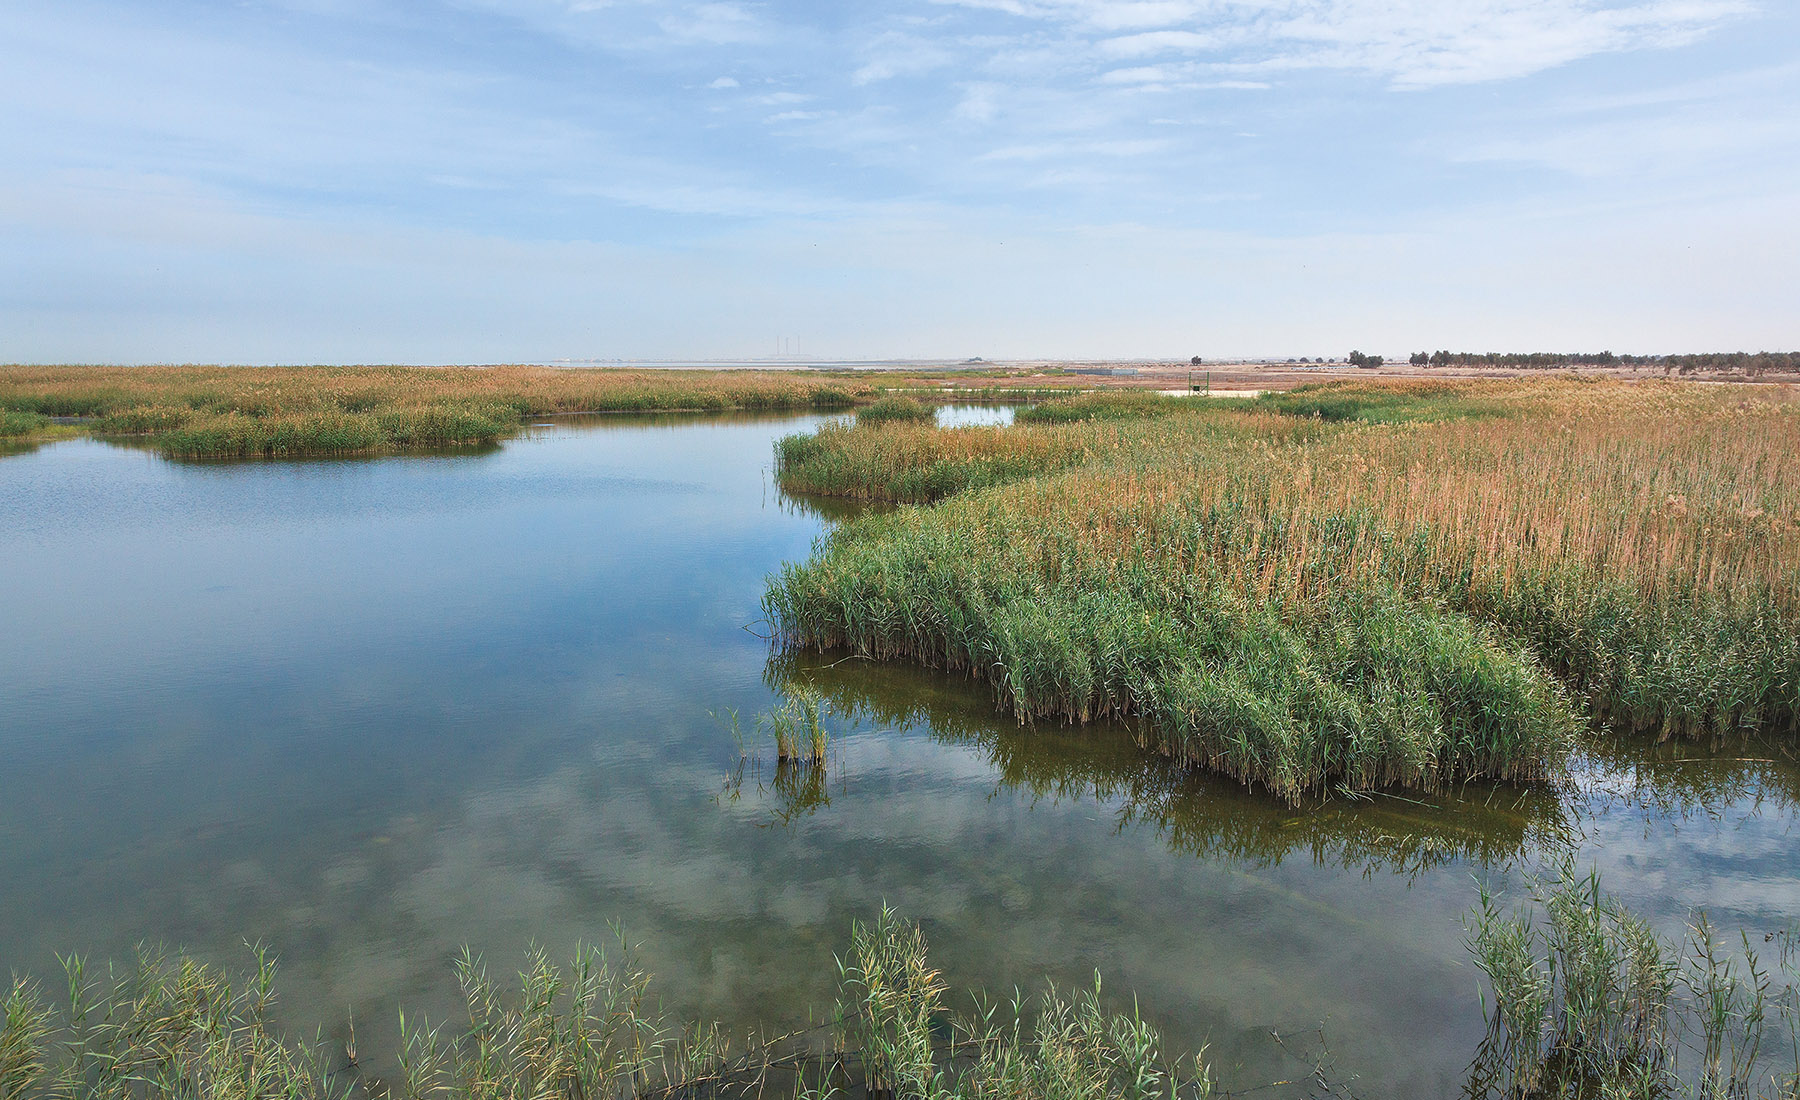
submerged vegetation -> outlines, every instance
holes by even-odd
[[[1762,1049],[1779,1035],[1794,1037],[1800,1012],[1795,996],[1796,959],[1786,933],[1776,947],[1777,965],[1786,980],[1780,986],[1746,935],[1737,946],[1721,941],[1704,914],[1697,915],[1683,943],[1671,943],[1603,890],[1597,872],[1579,875],[1567,863],[1536,887],[1536,909],[1507,913],[1485,891],[1471,921],[1467,943],[1492,999],[1483,998],[1490,1030],[1473,1063],[1468,1095],[1523,1100],[1554,1097],[1707,1098],[1793,1097],[1800,1089],[1800,1046],[1784,1066],[1767,1064]]]
[[[1099,980],[1071,995],[1051,987],[1034,1000],[1017,993],[1002,1003],[975,990],[954,996],[930,960],[921,930],[885,907],[873,921],[853,923],[848,951],[836,961],[838,997],[827,1021],[736,1048],[719,1024],[673,1026],[651,998],[651,976],[635,963],[628,945],[580,946],[566,968],[533,947],[510,992],[466,949],[453,964],[466,1019],[435,1022],[400,1009],[397,1049],[358,1053],[354,1039],[291,1041],[276,1030],[275,960],[257,948],[255,974],[239,982],[212,965],[143,948],[131,965],[92,972],[79,955],[64,958],[63,1007],[53,1007],[36,981],[16,977],[0,1002],[0,1096],[7,1100],[476,1100],[498,1097],[580,1100],[603,1098],[868,1095],[904,1100],[1181,1100],[1213,1096],[1215,1081],[1203,1055],[1174,1059],[1142,1013],[1112,1011]],[[1795,956],[1784,934],[1771,968],[1745,936],[1733,950],[1699,913],[1682,944],[1671,943],[1601,889],[1597,874],[1578,875],[1567,863],[1536,886],[1532,907],[1508,912],[1485,890],[1468,921],[1467,945],[1479,974],[1489,1030],[1472,1060],[1465,1095],[1478,1098],[1790,1098],[1800,1086]]]
[[[140,436],[168,455],[203,457],[232,457],[359,453],[491,444],[518,431],[527,417],[574,412],[619,412],[844,409],[875,395],[868,383],[844,376],[750,371],[572,370],[517,366],[482,368],[334,367],[278,368],[208,367],[6,367],[0,368],[0,434],[18,434],[43,426],[45,417],[79,417],[99,435]]]
[[[825,764],[829,736],[822,719],[822,700],[817,691],[803,685],[791,684],[786,687],[786,698],[782,705],[763,717],[759,723],[768,727],[774,739],[779,764],[803,761],[815,767]]]
[[[770,583],[765,604],[785,643],[912,660],[985,678],[1020,720],[1135,718],[1164,751],[1295,800],[1327,785],[1438,788],[1473,777],[1533,778],[1552,774],[1587,721],[1689,736],[1800,729],[1800,434],[1800,408],[1781,390],[1560,381],[1326,386],[1241,408],[1195,402],[1163,415],[978,429],[828,429],[778,444],[778,474],[787,489],[937,505],[902,509],[844,524]]]
[[[454,967],[467,1009],[467,1023],[436,1023],[400,1012],[399,1046],[387,1060],[395,1070],[383,1076],[363,1070],[354,1046],[286,1040],[273,1027],[275,963],[259,950],[255,975],[241,984],[202,962],[144,951],[132,965],[92,975],[81,957],[66,958],[66,1010],[53,1009],[35,982],[17,978],[0,1005],[0,1099],[7,1100],[487,1100],[503,1097],[573,1100],[641,1097],[830,1096],[852,1087],[899,1100],[1005,1097],[1021,1100],[1172,1100],[1210,1096],[1211,1078],[1198,1057],[1181,1064],[1164,1058],[1159,1033],[1137,1014],[1113,1014],[1103,1007],[1099,985],[1070,997],[1050,988],[1035,1004],[1020,996],[1003,1006],[969,995],[966,1009],[952,1013],[945,984],[927,960],[924,938],[916,927],[886,909],[872,923],[853,925],[849,953],[839,961],[839,998],[831,1022],[792,1037],[734,1050],[718,1026],[675,1028],[651,1004],[649,979],[624,948],[579,947],[570,967],[558,967],[538,948],[530,952],[511,994],[490,978],[480,959],[465,952]]]

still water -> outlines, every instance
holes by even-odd
[[[1098,969],[1122,1006],[1136,1000],[1182,1050],[1206,1044],[1222,1081],[1239,1089],[1293,1076],[1327,1052],[1334,1078],[1369,1096],[1435,1096],[1454,1091],[1484,1028],[1461,926],[1479,879],[1505,887],[1568,839],[1617,892],[1672,933],[1700,905],[1727,931],[1771,932],[1799,920],[1794,768],[1677,746],[1628,746],[1584,761],[1570,790],[1485,787],[1436,803],[1381,796],[1297,812],[1225,784],[1172,774],[1117,730],[1020,730],[968,681],[832,655],[772,656],[758,607],[766,574],[801,555],[845,508],[785,499],[769,479],[772,440],[817,418],[608,418],[561,421],[482,454],[347,461],[186,464],[82,439],[0,459],[0,968],[52,974],[58,950],[119,957],[147,940],[237,965],[255,940],[279,951],[285,1021],[341,1035],[353,1012],[363,1051],[390,1047],[396,1005],[448,1014],[455,994],[448,960],[467,943],[504,974],[532,941],[560,952],[623,927],[674,1015],[781,1029],[825,1010],[850,922],[888,903],[922,923],[951,984],[1001,991],[1088,982]],[[750,729],[789,675],[821,685],[831,703],[832,760],[823,790],[799,790],[753,762],[738,781],[730,711]]]

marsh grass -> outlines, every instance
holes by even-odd
[[[854,925],[848,954],[838,962],[839,999],[831,1022],[735,1048],[717,1025],[673,1027],[655,1006],[649,980],[623,941],[579,947],[565,966],[532,948],[514,979],[498,982],[479,957],[465,950],[453,966],[466,1012],[463,1020],[434,1022],[401,1010],[394,1072],[383,1077],[362,1067],[382,1059],[349,1043],[287,1040],[273,1028],[275,961],[259,949],[253,976],[241,981],[191,958],[144,949],[132,964],[95,974],[79,956],[65,959],[65,1006],[53,1009],[36,982],[16,978],[0,1007],[0,1099],[23,1100],[605,1100],[834,1094],[840,1090],[911,1100],[1009,1096],[1025,1100],[1100,1100],[1112,1097],[1206,1097],[1211,1083],[1199,1058],[1184,1081],[1163,1061],[1156,1032],[1138,1016],[1109,1014],[1096,987],[1071,999],[1049,990],[1030,1019],[1031,1002],[1019,996],[1008,1010],[973,994],[962,998],[974,1011],[953,1016],[918,929],[885,908],[873,923]]]
[[[1775,1064],[1763,1058],[1763,1045],[1782,1029],[1794,1035],[1797,971],[1784,934],[1778,965],[1786,981],[1778,987],[1746,935],[1735,949],[1723,943],[1703,913],[1696,916],[1682,943],[1670,942],[1602,889],[1597,871],[1582,875],[1566,862],[1532,884],[1534,906],[1507,913],[1485,889],[1468,923],[1467,945],[1487,983],[1483,1002],[1490,1029],[1472,1065],[1469,1095],[1481,1097],[1699,1097],[1707,1099],[1793,1096],[1800,1085],[1800,1052],[1791,1064]]]
[[[1504,400],[1483,396],[1494,388],[1485,383],[1421,382],[1379,384],[1351,381],[1333,381],[1300,386],[1285,392],[1266,392],[1253,399],[1257,407],[1289,415],[1314,417],[1329,421],[1356,421],[1387,424],[1410,423],[1466,418],[1502,417],[1515,414],[1518,410]]]
[[[35,412],[10,409],[0,409],[0,438],[23,436],[40,431],[50,424],[49,418]]]
[[[916,424],[935,423],[936,411],[913,397],[901,395],[886,395],[856,411],[856,422],[860,425],[875,425],[889,423],[909,423]]]
[[[1800,467],[1800,414],[1774,389],[1545,382],[1420,390],[1420,401],[1503,402],[1509,415],[1377,424],[1199,406],[1151,419],[923,433],[834,429],[781,441],[777,463],[784,487],[937,504],[844,523],[769,583],[765,605],[784,643],[904,659],[982,677],[1020,721],[1134,718],[1172,754],[1295,799],[1333,784],[1439,789],[1472,777],[1532,779],[1553,774],[1586,721],[1692,737],[1800,729]],[[1381,400],[1403,400],[1406,388],[1381,387]]]
[[[815,433],[785,436],[776,445],[776,474],[785,491],[904,503],[925,503],[971,489],[1008,483],[1083,461],[1089,455],[1090,441],[1055,432],[1015,432],[1003,427],[980,426],[943,429],[900,422],[871,431],[829,422]]]
[[[931,385],[916,384],[930,380],[930,376],[911,376],[899,381],[884,379],[881,388],[883,393],[919,396],[931,400],[959,403],[997,403],[1010,404],[1066,398],[1088,391],[1074,385],[1031,386],[998,384],[988,385],[970,385],[967,380],[941,381]]]
[[[919,929],[885,907],[873,922],[854,924],[850,952],[839,960],[838,1020],[844,1043],[852,1050],[866,1096],[910,1100],[1005,1097],[1021,1100],[1203,1100],[1214,1092],[1210,1073],[1199,1055],[1188,1063],[1186,1075],[1178,1061],[1164,1057],[1160,1034],[1139,1015],[1110,1013],[1104,1006],[1100,982],[1070,997],[1051,987],[1038,1000],[1035,1013],[1022,995],[1005,1004],[976,996],[971,1012],[951,1012],[945,982],[929,961],[925,940]],[[835,1081],[829,1076],[810,1096],[830,1095]]]
[[[1143,390],[1114,390],[1089,393],[1041,403],[1021,410],[1016,415],[1016,420],[1028,423],[1053,424],[1093,421],[1142,419],[1163,416],[1187,410],[1187,404],[1191,399]]]
[[[0,418],[52,415],[91,418],[91,428],[100,435],[141,435],[167,454],[192,457],[232,457],[362,453],[486,445],[519,431],[525,418],[561,413],[756,410],[846,409],[875,395],[867,382],[847,376],[743,371],[659,371],[562,370],[528,367],[458,368],[357,367],[353,368],[146,367],[140,368],[0,366]]]
[[[822,766],[826,761],[829,737],[823,718],[823,698],[814,688],[791,682],[784,689],[784,702],[760,718],[758,724],[769,730],[775,743],[778,763],[803,761],[814,767]]]
[[[1099,979],[1070,995],[1055,988],[998,1002],[977,992],[953,993],[931,961],[921,929],[885,907],[871,921],[853,923],[848,950],[836,960],[838,996],[829,1021],[735,1047],[718,1025],[673,1026],[655,1004],[650,979],[622,939],[579,948],[566,966],[532,948],[513,980],[497,982],[479,956],[465,950],[453,965],[465,1012],[454,1022],[400,1012],[398,1048],[388,1056],[323,1039],[290,1041],[274,1028],[276,962],[256,949],[254,973],[240,980],[197,960],[146,949],[130,964],[98,971],[77,955],[64,959],[63,1006],[54,1009],[35,981],[16,978],[0,1004],[0,1098],[16,1100],[497,1100],[856,1094],[900,1100],[1113,1100],[1203,1100],[1215,1091],[1205,1057],[1170,1058],[1156,1029],[1136,1011],[1113,1011]],[[1534,906],[1509,912],[1485,891],[1468,921],[1467,946],[1482,977],[1489,1030],[1470,1066],[1469,1097],[1735,1098],[1792,1096],[1800,1073],[1779,1050],[1796,1031],[1795,960],[1784,935],[1774,978],[1746,937],[1729,951],[1702,915],[1680,944],[1666,940],[1601,889],[1598,878],[1564,865],[1534,884]],[[385,1075],[364,1067],[379,1062],[396,1067]]]
[[[1346,796],[1336,792],[1312,795],[1296,809],[1200,769],[1171,767],[1156,750],[1124,726],[1023,728],[996,722],[983,697],[963,684],[905,665],[839,661],[848,655],[833,651],[823,666],[805,670],[835,716],[864,728],[906,730],[976,752],[992,771],[996,787],[1034,804],[1107,806],[1119,830],[1150,829],[1176,853],[1253,868],[1275,868],[1291,858],[1316,865],[1407,877],[1455,863],[1499,864],[1570,842],[1576,819],[1560,785],[1480,783],[1436,794]],[[793,678],[797,664],[811,656],[790,652],[773,657],[767,675],[778,682]]]

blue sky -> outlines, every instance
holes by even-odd
[[[789,351],[830,358],[1313,355],[1426,349],[1800,349],[1800,6],[1789,0],[251,0],[238,2],[7,0],[0,16],[0,361],[482,362],[575,357],[738,357]]]

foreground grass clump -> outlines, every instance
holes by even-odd
[[[255,976],[241,984],[192,959],[142,952],[133,966],[92,975],[77,955],[65,960],[68,1009],[52,1010],[33,981],[17,978],[0,1009],[0,1097],[9,1100],[344,1100],[355,1095],[397,1100],[491,1100],[502,1096],[549,1100],[689,1096],[830,1096],[854,1087],[904,1100],[1006,1096],[1024,1100],[1107,1100],[1114,1097],[1203,1100],[1213,1091],[1205,1066],[1195,1057],[1186,1076],[1162,1055],[1160,1037],[1139,1015],[1113,1015],[1102,1007],[1098,986],[1071,999],[1050,990],[1032,1018],[1018,998],[1007,1012],[971,996],[973,1011],[952,1015],[918,929],[885,909],[873,923],[853,925],[850,953],[839,963],[839,997],[828,1047],[732,1049],[717,1026],[673,1030],[650,1003],[648,977],[624,952],[584,946],[565,969],[533,949],[511,994],[494,982],[479,959],[465,952],[455,966],[468,1011],[466,1024],[436,1023],[400,1012],[400,1042],[387,1077],[362,1069],[354,1046],[286,1040],[272,1028],[275,964],[259,950]]]
[[[670,371],[560,370],[531,367],[455,368],[44,367],[0,366],[0,424],[10,425],[20,416],[92,417],[90,427],[102,435],[139,435],[170,455],[217,457],[350,453],[491,444],[519,430],[525,417],[571,412],[618,412],[843,409],[874,394],[863,382],[830,376],[746,371]]]
[[[1800,1011],[1793,981],[1796,969],[1792,946],[1784,935],[1777,962],[1787,981],[1778,987],[1746,935],[1735,945],[1721,942],[1703,913],[1696,917],[1683,943],[1670,942],[1602,889],[1597,872],[1581,875],[1565,864],[1547,880],[1534,883],[1537,915],[1526,909],[1506,914],[1485,890],[1469,924],[1468,946],[1487,983],[1489,1033],[1473,1062],[1468,1096],[1527,1099],[1558,1097],[1705,1098],[1793,1097],[1800,1088],[1800,1047],[1791,1048],[1789,1065],[1771,1064],[1763,1049],[1784,1032],[1791,1040]]]
[[[1314,417],[1206,406],[1145,421],[998,428],[977,456],[1004,455],[1036,470],[1009,469],[1006,486],[937,472],[975,470],[978,457],[920,436],[901,448],[870,433],[839,432],[781,445],[784,486],[942,503],[848,523],[771,582],[765,603],[784,640],[960,669],[988,680],[1020,719],[1138,717],[1168,751],[1290,798],[1335,783],[1435,788],[1473,776],[1530,777],[1553,773],[1579,724],[1590,719],[1687,735],[1800,730],[1800,468],[1800,414],[1781,392],[1670,385],[1600,385],[1557,382],[1485,386],[1457,400],[1504,404],[1508,415],[1390,424],[1341,424]],[[1380,387],[1381,401],[1404,400],[1407,387]],[[1446,400],[1435,383],[1420,400]]]
[[[877,424],[898,422],[919,424],[935,422],[936,411],[914,398],[901,395],[889,395],[878,399],[870,404],[857,410],[856,419],[858,424]]]

